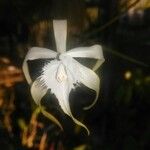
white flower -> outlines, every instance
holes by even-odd
[[[69,95],[71,90],[75,88],[74,84],[78,85],[80,83],[84,84],[84,85],[93,90],[96,91],[96,97],[92,104],[91,105],[84,108],[84,109],[88,109],[92,107],[95,103],[97,100],[99,94],[99,90],[100,80],[98,76],[94,71],[98,69],[101,64],[103,63],[104,59],[101,47],[100,45],[96,45],[89,47],[81,47],[75,48],[66,52],[66,34],[67,32],[66,21],[63,20],[59,21],[55,21],[53,22],[54,26],[54,31],[57,49],[57,52],[48,49],[36,47],[31,48],[26,57],[23,66],[23,70],[26,78],[29,84],[31,84],[31,93],[33,98],[37,105],[40,105],[41,100],[46,93],[49,88],[54,95],[55,93],[55,95],[58,100],[60,106],[64,112],[66,114],[72,118],[75,123],[85,128],[89,135],[89,131],[86,126],[76,119],[74,117],[71,111],[69,103]],[[43,59],[47,59],[45,58],[55,58],[55,59],[46,64],[42,69],[42,74],[33,82],[30,77],[27,64],[27,60]],[[96,59],[98,60],[92,70],[84,66],[74,59],[75,57],[86,58],[91,58]]]

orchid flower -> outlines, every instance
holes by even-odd
[[[92,107],[98,99],[99,91],[100,80],[98,76],[94,71],[96,71],[104,61],[102,49],[100,45],[96,45],[89,47],[79,47],[66,51],[67,24],[67,20],[54,20],[53,23],[54,34],[57,48],[57,52],[49,49],[36,47],[31,48],[27,54],[24,61],[23,66],[23,71],[25,75],[27,81],[31,86],[31,94],[36,104],[40,105],[41,100],[46,93],[49,88],[54,95],[55,95],[63,112],[72,118],[75,123],[85,128],[89,134],[88,128],[74,117],[71,111],[69,101],[69,95],[72,89],[75,89],[75,84],[78,85],[81,83],[88,87],[96,92],[96,97],[91,105],[84,108],[84,109],[88,109]],[[54,59],[49,62],[45,64],[41,71],[41,75],[33,81],[32,80],[29,73],[27,62],[29,60],[34,60],[36,59]],[[92,69],[86,67],[78,62],[73,58],[90,58],[98,60]],[[60,126],[58,121],[55,117],[55,122]]]

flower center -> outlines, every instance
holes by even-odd
[[[58,67],[56,75],[56,78],[58,82],[62,82],[66,80],[67,78],[67,74],[65,68],[63,64],[60,64]]]

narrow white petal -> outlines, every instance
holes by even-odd
[[[31,94],[36,104],[39,105],[41,101],[41,100],[46,93],[47,92],[47,88],[42,86],[40,82],[39,82],[37,78],[33,83],[31,87]]]
[[[102,49],[103,48],[99,45],[92,45],[94,46],[86,47],[80,47],[74,48],[70,50],[65,53],[66,54],[69,56],[74,57],[91,58],[96,59],[104,59]]]
[[[25,76],[28,83],[31,84],[32,82],[29,72],[28,66],[27,63],[28,60],[42,59],[51,58],[55,58],[57,55],[57,53],[51,50],[44,48],[34,47],[30,49],[27,54],[23,63],[23,71]]]
[[[89,109],[94,106],[97,101],[99,94],[100,80],[97,74],[93,71],[88,68],[84,67],[85,66],[80,66],[79,70],[80,72],[80,82],[82,83],[89,88],[95,91],[96,93],[96,97],[92,104],[90,106],[84,107],[85,110]]]
[[[92,69],[93,71],[97,71],[97,70],[101,65],[104,61],[105,60],[98,60],[95,64]]]
[[[72,82],[77,83],[82,83],[89,88],[95,91],[96,93],[96,97],[92,104],[90,106],[83,108],[86,109],[90,109],[96,102],[98,98],[99,92],[100,80],[97,74],[92,70],[82,65],[78,62],[72,58],[68,56],[64,57],[65,56],[60,57],[63,59],[63,63],[67,66],[67,71],[68,69],[74,78],[74,81]]]
[[[54,20],[53,23],[54,34],[56,43],[57,51],[57,52],[62,53],[66,51],[66,44],[67,30],[67,20]]]
[[[95,65],[94,64],[93,70],[96,71],[104,61],[104,58],[102,48],[100,45],[94,45],[90,47],[80,47],[72,49],[71,50],[66,52],[65,54],[67,54],[69,56],[76,58],[76,57],[83,58],[87,58],[98,59],[98,60]]]
[[[45,110],[46,109],[41,106],[39,106],[40,108],[41,113],[46,117],[52,121],[58,126],[59,126],[62,131],[63,129],[63,128],[61,124],[57,119],[57,118],[50,113]]]
[[[56,96],[63,111],[69,116],[70,116],[77,125],[81,126],[86,129],[86,130],[89,136],[90,133],[87,127],[82,123],[74,117],[71,111],[69,101],[69,95],[72,88],[71,88],[72,86],[70,82],[69,81],[65,81],[63,82],[59,85],[58,90],[57,89],[54,93]]]

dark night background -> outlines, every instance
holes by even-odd
[[[146,150],[150,149],[150,100],[149,96],[150,92],[150,76],[149,72],[150,68],[150,4],[149,0],[56,0],[35,0],[0,0],[0,94],[0,150],[26,150],[30,149],[49,150]],[[68,30],[67,49],[80,46],[89,46],[97,43],[102,45],[105,59],[104,63],[97,73],[99,74],[101,81],[101,89],[98,101],[94,107],[86,112],[82,110],[83,106],[89,104],[95,93],[81,84],[81,88],[77,88],[75,92],[71,92],[71,97],[70,101],[73,114],[88,126],[91,132],[91,136],[87,136],[84,129],[75,126],[71,119],[63,114],[61,110],[58,106],[56,98],[52,95],[46,95],[42,101],[49,112],[53,112],[64,126],[64,132],[62,132],[49,120],[42,115],[36,112],[36,107],[31,97],[29,86],[25,80],[21,70],[23,61],[29,47],[36,46],[49,48],[55,50],[55,43],[53,34],[52,23],[53,19],[68,19]],[[37,76],[39,70],[47,60],[43,61],[39,60],[27,62],[34,80]],[[83,63],[88,66],[91,60],[86,60]],[[31,138],[32,144],[29,143],[29,138]]]

